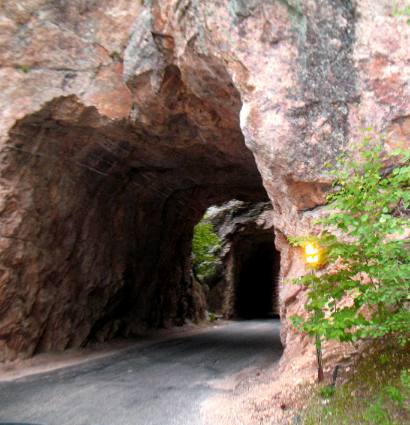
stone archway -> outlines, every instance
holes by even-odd
[[[0,359],[5,360],[49,350],[60,350],[85,344],[91,338],[105,340],[120,335],[125,337],[142,333],[148,328],[183,324],[187,319],[198,320],[204,317],[206,307],[202,289],[191,277],[190,252],[193,228],[208,206],[235,198],[247,201],[265,201],[267,196],[253,157],[246,147],[239,126],[240,97],[223,68],[211,57],[206,69],[209,94],[205,99],[194,93],[183,81],[177,66],[167,67],[150,122],[138,116],[128,120],[112,120],[100,115],[95,108],[84,106],[75,96],[61,97],[46,103],[41,109],[16,123],[3,150],[1,177],[5,195],[2,217],[2,294],[0,305],[5,317],[0,326],[2,353]]]

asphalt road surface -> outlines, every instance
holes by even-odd
[[[199,331],[195,333],[163,340],[141,347],[135,347],[110,357],[46,374],[29,377],[12,382],[0,382],[0,423],[51,425],[201,425],[200,406],[209,397],[221,392],[210,385],[210,381],[228,377],[239,372],[244,368],[268,365],[278,360],[282,350],[279,338],[279,320],[254,320],[236,322]]]

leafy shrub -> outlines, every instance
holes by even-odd
[[[321,388],[319,392],[319,393],[322,398],[327,399],[333,396],[335,392],[336,389],[335,386],[329,385],[326,386],[322,387]]]
[[[213,225],[206,220],[206,216],[195,226],[192,244],[193,260],[193,266],[195,274],[201,279],[209,277],[215,273],[218,260],[217,253],[220,247],[220,240],[218,235],[214,232]]]
[[[308,391],[311,396],[302,415],[304,425],[316,425],[320,424],[331,425],[402,425],[410,423],[410,364],[409,347],[403,347],[397,344],[397,341],[390,339],[383,339],[372,345],[371,352],[366,351],[366,355],[360,357],[355,364],[354,373],[344,377],[343,382],[338,385],[332,395],[327,393],[328,386],[315,389],[308,387]]]
[[[383,397],[379,396],[374,403],[369,406],[365,412],[364,417],[368,424],[375,425],[392,425],[394,424],[390,416],[388,411],[384,408]]]
[[[392,425],[397,424],[397,421],[393,420],[391,415],[392,407],[389,407],[389,402],[394,404],[396,408],[402,410],[404,409],[410,412],[408,405],[410,398],[410,387],[406,381],[410,379],[407,370],[403,369],[400,375],[400,382],[399,386],[387,385],[383,386],[378,396],[374,402],[369,405],[365,412],[364,416],[370,425]]]
[[[209,312],[208,318],[210,322],[213,322],[218,320],[218,316],[214,313],[213,312]]]
[[[410,194],[410,152],[398,149],[387,155],[383,150],[381,141],[373,136],[367,136],[358,150],[359,160],[354,159],[354,153],[346,153],[331,173],[335,179],[333,193],[329,194],[326,213],[319,221],[323,229],[322,233],[313,239],[319,244],[329,266],[320,273],[313,273],[293,281],[309,287],[307,309],[310,314],[307,318],[296,316],[292,318],[293,324],[309,334],[342,341],[353,341],[365,337],[377,338],[386,335],[397,335],[403,344],[409,339],[410,325],[410,244],[404,233],[410,226],[409,216]],[[291,244],[302,245],[311,241],[312,237],[290,238]]]

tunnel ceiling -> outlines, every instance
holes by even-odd
[[[143,332],[146,328],[182,324],[187,319],[200,319],[206,307],[202,290],[190,277],[190,249],[193,227],[208,206],[234,198],[259,202],[267,199],[253,156],[245,146],[239,126],[240,98],[224,68],[211,59],[203,72],[196,70],[197,94],[183,82],[179,69],[174,66],[167,67],[155,98],[148,103],[135,102],[131,118],[124,120],[111,120],[103,117],[94,108],[85,106],[74,96],[58,98],[48,103],[39,111],[19,121],[10,132],[10,137],[1,157],[4,166],[1,178],[10,192],[2,216],[3,234],[8,245],[3,253],[3,279],[5,291],[0,302],[0,308],[5,316],[1,330],[7,351],[4,358],[82,345],[92,338],[102,340],[118,335],[127,336]],[[131,81],[130,86],[135,93],[143,91],[142,82]],[[12,189],[19,186],[18,195]]]

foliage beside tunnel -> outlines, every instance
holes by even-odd
[[[410,358],[408,354],[409,346],[401,347],[392,340],[384,339],[364,351],[360,357],[355,360],[354,367],[354,372],[346,373],[341,384],[335,387],[323,386],[315,389],[311,388],[306,389],[311,396],[301,417],[303,425],[316,425],[320,424],[333,425],[400,425],[409,423],[410,419]]]
[[[307,333],[341,341],[353,341],[366,338],[379,338],[387,335],[398,337],[403,344],[409,341],[410,312],[408,307],[409,299],[409,288],[410,257],[408,232],[410,221],[410,154],[407,150],[397,149],[388,154],[379,140],[370,136],[364,139],[363,145],[355,152],[346,154],[332,173],[336,178],[334,183],[335,189],[329,196],[329,205],[320,222],[326,229],[317,239],[318,245],[324,249],[329,267],[321,273],[311,273],[294,281],[309,287],[307,310],[310,314],[309,318],[293,316],[293,323]],[[359,160],[353,156],[358,153]]]
[[[193,269],[196,276],[202,279],[212,276],[216,270],[216,266],[218,262],[218,258],[217,254],[220,248],[220,238],[215,232],[212,224],[207,220],[206,216],[195,226],[192,243],[193,261]]]

